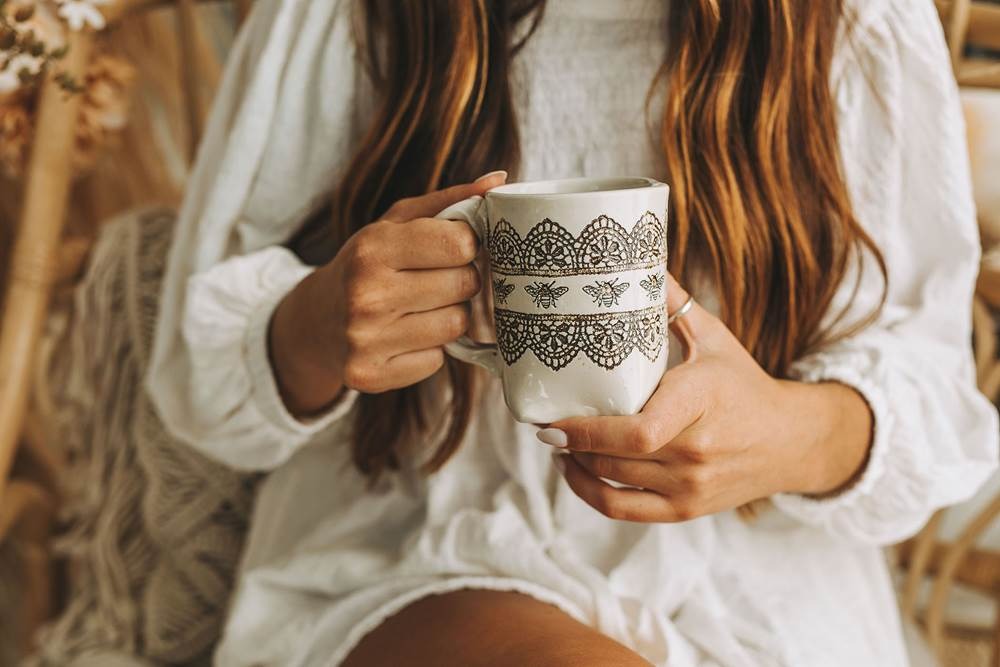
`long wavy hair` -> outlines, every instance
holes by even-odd
[[[868,251],[885,278],[885,266],[878,248],[856,220],[842,173],[830,76],[838,30],[845,22],[843,0],[691,0],[671,3],[667,58],[650,92],[667,87],[661,135],[671,189],[669,243],[672,273],[682,281],[705,276],[726,287],[719,294],[722,319],[767,372],[782,377],[795,359],[847,332],[827,319],[835,293],[851,271],[852,261]],[[497,167],[515,171],[519,156],[518,128],[509,80],[510,63],[543,16],[545,0],[370,0],[356,4],[356,38],[379,99],[374,117],[332,198],[332,224],[323,220],[324,245],[333,251],[397,200],[472,179]],[[403,443],[414,431],[427,433],[429,425],[420,408],[420,385],[361,398],[353,438],[353,459],[359,470],[373,478],[399,465]],[[471,417],[474,390],[471,369],[449,358],[446,368],[453,392],[447,424],[427,468],[433,471],[445,463],[458,447]],[[298,241],[315,237],[316,228],[304,230]]]

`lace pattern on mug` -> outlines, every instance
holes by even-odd
[[[661,305],[641,310],[586,314],[524,313],[497,308],[495,313],[498,347],[506,363],[511,366],[529,349],[541,363],[553,370],[559,370],[569,364],[582,352],[595,364],[610,371],[621,364],[634,350],[638,350],[651,361],[655,361],[662,352],[665,335],[664,309]]]
[[[491,252],[493,271],[509,275],[525,275],[551,277],[573,275],[611,273],[637,269],[648,269],[662,265],[666,255],[665,231],[662,222],[654,213],[647,211],[629,232],[623,226],[607,215],[601,215],[586,226],[577,238],[560,224],[547,218],[531,228],[524,239],[506,219],[500,219],[489,233],[488,244]]]

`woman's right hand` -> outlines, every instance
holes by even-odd
[[[285,404],[293,415],[304,417],[319,412],[331,404],[346,386],[367,393],[378,393],[411,385],[434,374],[444,363],[442,346],[465,334],[469,323],[469,300],[480,291],[480,277],[473,263],[478,251],[478,239],[467,223],[431,218],[450,205],[505,183],[507,173],[495,172],[466,185],[457,186],[397,202],[379,220],[363,227],[348,240],[333,260],[304,279],[281,301],[272,318],[269,340],[272,368]]]

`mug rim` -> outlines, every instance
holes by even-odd
[[[570,178],[512,183],[496,187],[486,192],[486,196],[503,199],[524,198],[562,198],[592,196],[606,196],[622,193],[665,188],[669,190],[669,185],[648,177],[578,177]],[[559,187],[583,186],[588,184],[595,185],[596,189],[562,192],[558,191]],[[533,190],[541,188],[551,187],[554,191],[523,191],[529,187]],[[620,184],[616,188],[613,184]]]

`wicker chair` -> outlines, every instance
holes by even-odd
[[[963,86],[982,87],[1000,87],[1000,61],[994,58],[975,56],[967,57],[967,47],[971,46],[1000,52],[1000,6],[986,2],[969,0],[936,0],[936,5],[944,23],[953,65],[959,84]]]
[[[42,82],[37,110],[36,131],[27,166],[18,225],[5,276],[1,275],[0,322],[0,543],[15,541],[24,566],[22,604],[19,613],[23,651],[28,652],[35,629],[54,612],[57,595],[50,543],[58,505],[61,461],[45,443],[41,425],[33,422],[29,408],[34,392],[39,347],[55,286],[78,274],[87,254],[87,243],[62,238],[72,186],[71,157],[80,96],[66,95],[50,77]],[[196,61],[199,36],[195,0],[176,0],[181,80],[189,132],[188,160],[193,160],[208,102],[201,93],[199,75],[202,65]],[[61,69],[79,79],[89,63],[96,36],[91,31],[69,33],[69,51]],[[164,6],[160,0],[120,0],[110,8],[103,8],[109,24],[117,23],[136,13]],[[249,12],[250,0],[234,0],[237,18],[241,22]],[[17,460],[16,476],[10,476]]]
[[[946,639],[970,639],[990,642],[992,646],[992,664],[1000,667],[1000,551],[978,546],[978,542],[1000,517],[1000,498],[998,494],[964,522],[953,539],[943,540],[941,532],[948,510],[938,511],[916,537],[897,547],[898,563],[905,574],[900,599],[902,615],[921,624],[930,648],[941,658]],[[936,3],[944,24],[956,77],[963,87],[1000,88],[1000,59],[989,55],[968,56],[970,45],[976,53],[988,54],[1000,52],[1000,5],[964,0],[940,1]],[[981,390],[996,404],[1000,398],[1000,363],[998,357],[997,314],[1000,310],[1000,270],[984,265],[978,281],[973,317],[977,378]],[[948,617],[948,602],[958,586],[969,596],[978,597],[988,606],[995,606],[997,620],[990,626]]]

